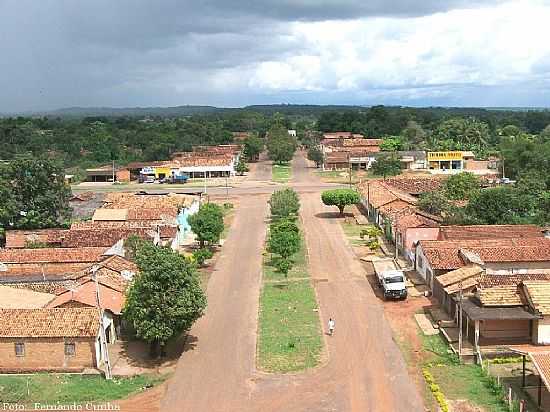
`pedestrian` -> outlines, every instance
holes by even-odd
[[[331,318],[329,318],[328,325],[329,335],[332,336],[334,332],[335,325],[335,321]]]

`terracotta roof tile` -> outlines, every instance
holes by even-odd
[[[106,250],[106,247],[84,247],[82,248],[47,248],[25,249],[0,249],[0,262],[7,264],[9,263],[18,264],[45,263],[82,263],[99,261]]]
[[[24,248],[29,244],[27,243],[38,242],[51,246],[60,245],[67,229],[41,229],[39,230],[8,230],[5,234],[6,241],[5,248]]]
[[[427,177],[399,177],[387,178],[385,181],[386,184],[396,189],[412,195],[419,195],[424,193],[436,191],[440,189],[442,184],[447,177],[436,177],[431,176]]]
[[[134,235],[147,240],[151,240],[155,237],[156,229],[152,227],[137,227],[133,228],[117,227],[112,228],[98,227],[86,229],[72,229],[68,231],[63,241],[63,247],[77,247],[92,246],[111,247],[117,242],[122,239],[126,239],[130,236]],[[176,236],[178,228],[170,226],[159,226],[160,238],[172,238]]]
[[[94,308],[58,308],[54,309],[0,309],[0,318],[2,321],[0,324],[0,337],[10,337],[14,338],[33,337],[96,337],[99,331],[100,317],[98,309]]]
[[[518,288],[517,284],[513,284],[509,285],[495,286],[494,287],[479,289],[476,293],[482,305],[487,306],[522,306],[526,304],[524,299]]]
[[[542,238],[530,238],[512,239],[506,238],[504,239],[464,240],[460,241],[434,241],[422,240],[419,242],[430,265],[434,269],[439,269],[443,270],[456,269],[465,265],[466,263],[461,255],[461,250],[470,252],[479,256],[482,261],[487,262],[543,262],[550,261],[550,239]]]
[[[550,282],[546,281],[522,281],[523,288],[526,297],[529,302],[530,306],[536,311],[542,315],[550,315]]]
[[[471,225],[469,226],[441,226],[439,237],[440,240],[463,240],[474,239],[497,238],[521,238],[526,237],[530,238],[535,237],[545,237],[540,227],[533,225]]]
[[[97,307],[96,288],[95,282],[90,278],[86,278],[80,285],[72,289],[67,289],[57,295],[52,301],[48,303],[47,307],[50,308],[62,307],[70,302],[77,302],[89,307]],[[125,301],[125,297],[123,292],[112,288],[98,280],[98,285],[101,308],[109,310],[116,315],[120,315]]]

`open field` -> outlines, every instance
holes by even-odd
[[[6,375],[0,376],[0,398],[3,402],[14,403],[32,403],[36,402],[45,403],[65,403],[93,401],[104,401],[121,399],[163,382],[167,376],[155,375],[142,375],[126,378],[115,378],[109,381],[98,375],[90,376],[75,374],[36,374],[34,375]]]
[[[290,164],[284,165],[273,164],[272,169],[272,179],[274,182],[281,183],[286,183],[290,180],[291,176],[291,168]]]
[[[266,253],[263,262],[263,283],[260,297],[258,351],[258,362],[259,368],[265,371],[282,373],[299,371],[316,366],[319,362],[322,348],[321,330],[315,295],[307,270],[307,260],[305,243],[302,237],[301,249],[293,258],[295,264],[286,277],[271,265],[271,256]]]

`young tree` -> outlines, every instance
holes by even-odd
[[[307,158],[311,161],[315,162],[317,168],[318,167],[323,163],[324,158],[323,154],[321,150],[318,146],[314,146],[310,147],[307,153]]]
[[[150,344],[152,356],[158,356],[162,354],[164,345],[172,338],[189,329],[196,320],[202,316],[206,305],[206,297],[200,286],[195,266],[182,256],[168,248],[155,246],[149,242],[141,241],[136,252],[136,263],[139,269],[139,274],[135,276],[128,291],[123,315],[135,328],[137,336]]]
[[[213,256],[213,251],[207,248],[202,248],[193,252],[193,258],[197,263],[199,266],[203,266],[206,260],[211,259]]]
[[[200,243],[202,249],[207,241],[210,244],[218,242],[224,229],[223,212],[219,205],[212,203],[201,204],[198,212],[189,217],[188,221],[192,230],[195,234]]]
[[[264,145],[263,140],[256,136],[249,136],[244,142],[244,153],[246,157],[249,162],[257,161],[261,152],[263,151]]]
[[[65,183],[65,171],[56,163],[47,159],[19,158],[6,164],[0,165],[0,227],[7,229],[33,229],[53,227],[58,226],[70,217],[69,199],[71,194],[70,188]]]
[[[270,235],[268,241],[268,252],[280,255],[279,259],[275,260],[275,265],[278,270],[286,275],[291,268],[293,263],[291,257],[300,250],[300,235],[299,231],[291,230],[285,230],[281,227],[278,228],[274,225],[270,231]]]
[[[334,206],[338,207],[341,217],[344,213],[345,206],[350,205],[356,204],[360,202],[360,197],[358,193],[354,190],[350,189],[336,189],[332,190],[324,191],[321,196],[322,201],[325,205],[330,206]]]
[[[273,193],[269,201],[270,209],[272,217],[276,219],[287,218],[293,217],[297,215],[300,207],[300,204],[298,195],[293,189],[289,188],[284,188]]]
[[[244,175],[244,173],[249,171],[249,169],[247,165],[241,157],[235,168],[235,170],[240,176]]]
[[[465,172],[464,172],[450,176],[443,184],[443,189],[448,199],[455,200],[465,200],[469,199],[480,190],[480,179],[472,173]]]
[[[378,176],[382,176],[384,179],[388,176],[392,176],[397,175],[401,173],[401,163],[399,159],[395,156],[389,155],[384,155],[378,157],[372,166],[372,173]]]

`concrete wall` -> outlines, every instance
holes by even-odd
[[[545,318],[534,321],[533,336],[533,343],[541,345],[550,345],[550,318]]]
[[[0,371],[7,372],[18,372],[48,370],[56,370],[60,371],[69,370],[79,371],[85,368],[95,367],[95,348],[94,344],[95,338],[0,338]],[[65,342],[74,342],[76,351],[74,356],[65,356]],[[20,342],[25,344],[25,356],[16,356],[15,351],[15,344]]]
[[[409,260],[413,260],[415,246],[415,243],[421,240],[437,240],[439,233],[439,226],[434,228],[410,228],[406,229],[403,233],[404,238],[403,240],[405,252],[405,256],[408,256]]]

